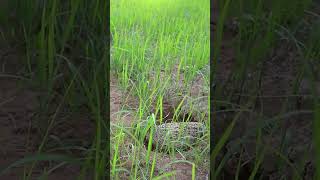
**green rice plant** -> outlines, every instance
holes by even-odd
[[[115,175],[116,166],[118,159],[118,157],[119,149],[118,149],[121,143],[123,143],[123,132],[120,131],[117,135],[118,135],[117,139],[117,143],[115,145],[115,154],[114,154],[112,162],[111,177],[114,177]]]

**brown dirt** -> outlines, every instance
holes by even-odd
[[[122,107],[126,104],[134,104],[134,102],[135,100],[127,94],[121,91],[118,87],[118,82],[115,76],[111,76],[110,81],[110,109],[111,123],[118,124],[122,124],[126,127],[131,127],[131,126],[134,121],[134,116],[133,118],[134,113],[129,111],[128,113],[127,111],[121,114]]]

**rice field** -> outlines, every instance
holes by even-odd
[[[226,0],[214,1],[214,8],[210,9],[210,0],[113,0],[107,1],[65,0],[2,0],[0,6],[0,179],[46,180],[55,179],[103,180],[108,179],[165,179],[190,180],[215,179],[221,180],[240,179],[320,179],[319,105],[320,83],[320,4],[318,0]],[[210,47],[212,56],[210,68]],[[210,99],[209,88],[213,94]],[[209,142],[215,142],[210,148]]]
[[[263,1],[223,0],[216,2],[213,25],[214,33],[213,51],[214,55],[214,64],[212,71],[216,85],[214,92],[214,111],[212,115],[214,119],[214,145],[211,157],[215,161],[211,165],[211,179],[319,179],[319,110],[319,64],[320,60],[319,1],[307,0],[279,0]]]
[[[15,0],[9,1],[5,0],[1,2],[0,26],[1,62],[0,89],[1,113],[0,118],[1,124],[0,129],[1,133],[0,179],[76,179],[106,179],[109,174],[106,170],[108,166],[109,150],[109,87],[109,26],[108,22],[109,6],[107,1],[96,1],[74,0],[70,1],[54,0],[50,1],[38,0]]]
[[[209,137],[210,131],[209,124],[209,65],[210,43],[209,34],[210,8],[208,0],[193,1],[169,0],[111,0],[110,26],[111,32],[111,83],[111,99],[114,91],[122,94],[112,100],[111,105],[120,104],[118,108],[111,110],[111,175],[112,179],[161,179],[165,178],[174,179],[201,179],[207,176],[209,168]],[[201,123],[204,127],[204,133],[198,137],[196,144],[181,143],[188,148],[176,147],[176,143],[189,134],[184,131],[179,131],[180,138],[174,139],[158,140],[164,138],[165,134],[157,134],[161,125],[167,130],[174,128],[180,130],[174,123],[182,124],[191,121]]]

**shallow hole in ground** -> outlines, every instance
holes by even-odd
[[[162,123],[180,122],[199,122],[192,114],[192,112],[185,112],[181,110],[176,110],[180,107],[176,107],[170,104],[166,103],[163,105],[162,120],[163,118]],[[159,125],[160,125],[160,113],[157,113],[156,117],[157,121],[156,124]],[[174,113],[177,111],[178,111],[176,114]]]

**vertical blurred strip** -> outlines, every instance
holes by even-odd
[[[210,155],[212,154],[213,150],[214,142],[214,119],[213,115],[214,103],[213,99],[214,89],[214,69],[215,59],[213,59],[214,55],[213,56],[214,50],[213,52],[214,46],[213,48],[214,40],[214,27],[215,21],[214,23],[215,13],[215,5],[217,4],[217,0],[211,0],[210,3],[210,97],[209,101],[210,105],[210,110],[209,114],[210,122]],[[214,169],[214,159],[211,155],[210,157],[210,179]]]

